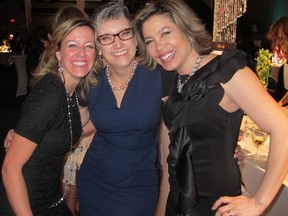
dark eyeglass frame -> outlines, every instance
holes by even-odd
[[[100,44],[104,45],[109,45],[115,42],[115,38],[117,35],[119,39],[123,41],[129,40],[133,38],[135,36],[135,32],[133,28],[127,28],[115,34],[104,34],[97,37],[97,41],[98,40]],[[105,37],[108,36],[113,36],[113,40],[109,43],[106,44],[105,42],[104,44],[101,42],[101,38],[105,36]],[[122,33],[128,30],[131,30],[132,34],[133,35],[129,38],[127,38],[123,39],[121,36]]]

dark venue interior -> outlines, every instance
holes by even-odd
[[[51,27],[51,23],[54,16],[59,9],[71,5],[77,5],[85,11],[91,17],[95,9],[105,3],[110,2],[120,2],[126,4],[133,17],[141,8],[147,4],[156,0],[59,0],[0,0],[0,38],[2,45],[0,43],[0,99],[1,103],[0,110],[0,168],[2,165],[5,154],[3,146],[3,142],[8,131],[14,128],[19,118],[22,105],[29,90],[29,79],[33,70],[38,64],[40,55],[44,49],[43,40],[49,43],[48,33],[52,32]],[[242,4],[239,8],[248,8],[245,12],[231,22],[220,27],[227,28],[233,26],[231,31],[223,31],[215,27],[215,6],[217,1],[209,0],[183,0],[195,11],[205,24],[207,29],[214,37],[215,29],[218,35],[222,34],[222,38],[233,38],[233,43],[218,41],[213,40],[215,45],[215,52],[222,51],[224,48],[233,49],[237,48],[245,51],[254,59],[255,65],[253,65],[254,72],[260,77],[255,68],[257,61],[257,54],[261,52],[260,48],[268,49],[272,59],[272,52],[277,55],[276,48],[271,49],[271,45],[267,39],[266,35],[271,25],[279,18],[283,16],[288,16],[288,7],[287,0],[238,0],[239,5]],[[284,77],[285,72],[282,65],[286,65],[286,72],[288,68],[287,62],[282,62],[277,67],[277,63],[269,61],[268,68],[276,67],[277,74],[276,81],[271,75],[274,69],[269,69],[269,75],[265,78],[269,79],[267,90],[277,102],[284,96],[288,89],[288,81],[285,84]],[[258,163],[246,163],[246,165],[241,167],[241,174],[243,178],[239,179],[239,186],[241,181],[246,183],[244,187],[256,189],[265,172],[259,161],[250,160]],[[271,208],[274,211],[280,209],[285,216],[288,210],[286,205],[288,193],[288,174],[286,180],[286,187],[281,188],[281,190]],[[241,147],[243,151],[246,150],[245,135],[249,129],[249,123],[254,126],[250,128],[253,134],[255,130],[253,120],[249,121],[248,115],[243,115],[247,118],[242,120],[242,130],[240,127],[240,135],[237,144],[242,140],[245,144],[245,148]],[[122,30],[116,34],[111,34],[114,38],[113,42],[102,45],[109,45],[113,43],[117,35],[122,41],[132,39],[134,35],[133,30],[129,29]],[[231,9],[227,9],[223,6],[218,14],[226,12],[225,17],[228,13],[232,18],[236,17],[234,11],[236,11],[233,0],[225,0]],[[72,148],[73,137],[70,114],[69,96],[66,89],[67,96],[68,112],[70,124],[71,144],[70,151]],[[41,45],[41,49],[32,49],[32,45],[36,37]],[[131,38],[122,38],[121,33],[129,30]],[[197,62],[201,56],[199,64],[195,64],[193,70],[198,68],[201,62],[203,56],[200,52]],[[167,147],[170,142],[166,131],[167,140],[163,139],[160,133],[160,142],[167,142]],[[136,66],[136,62],[133,69],[125,88],[126,88],[134,73]],[[6,44],[5,40],[9,41],[8,45],[9,49],[1,50]],[[183,86],[188,80],[182,85],[180,78],[178,78],[178,85],[180,81],[180,93]],[[79,117],[79,137],[81,132],[80,119]],[[232,216],[232,211],[228,210],[227,215]],[[107,64],[106,72],[109,80],[108,66]],[[0,187],[2,183],[2,177],[0,171]],[[170,58],[167,53],[162,59]],[[60,72],[61,60],[58,66],[58,72]],[[283,215],[273,213],[266,216],[277,215]],[[79,103],[77,98],[73,106]],[[31,55],[35,50],[35,55],[31,57]],[[252,144],[251,137],[251,132],[249,140]],[[116,90],[113,86],[110,82],[112,89]],[[24,151],[21,147],[21,155]],[[245,176],[245,172],[251,175]],[[66,193],[64,190],[62,199]],[[262,143],[266,141],[267,135],[264,140]],[[79,203],[76,208],[79,210]],[[261,98],[258,94],[256,98]],[[234,136],[239,136],[235,132]],[[248,151],[250,159],[251,153]],[[253,178],[255,173],[257,178]],[[232,140],[236,141],[237,137]],[[255,140],[252,139],[256,146]],[[248,4],[244,6],[244,2]],[[200,127],[202,131],[204,127]],[[245,182],[246,179],[251,180]],[[141,116],[146,116],[141,113]],[[286,207],[286,210],[281,210]],[[247,169],[244,171],[243,167]],[[236,24],[234,20],[237,20]],[[105,58],[102,63],[105,62]],[[137,95],[138,98],[142,98]]]
[[[76,1],[62,0],[31,0],[31,22],[26,22],[25,5],[25,0],[0,0],[0,39],[8,38],[9,34],[21,35],[23,40],[29,36],[38,26],[49,26],[52,17],[59,8],[70,4],[76,4]],[[287,0],[248,0],[246,13],[238,19],[237,32],[237,39],[247,40],[247,44],[250,43],[257,48],[245,47],[239,47],[248,52],[254,53],[255,49],[259,49],[271,24],[279,17],[288,14],[288,7]],[[19,115],[20,109],[25,95],[16,97],[15,96],[17,84],[17,76],[15,66],[12,61],[5,64],[0,64],[0,98],[1,102],[0,111],[0,141],[1,147],[6,134],[9,129],[14,127]],[[207,29],[211,32],[213,28],[213,0],[187,0],[186,2],[195,10],[207,25]],[[124,2],[129,8],[133,15],[149,1],[141,0],[124,0]],[[94,9],[109,0],[85,0],[85,11],[88,15],[92,15]]]

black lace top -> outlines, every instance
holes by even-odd
[[[59,185],[60,176],[62,169],[62,163],[64,155],[70,150],[70,132],[66,93],[63,83],[55,75],[45,75],[31,91],[25,100],[21,114],[20,120],[15,128],[15,132],[37,144],[37,148],[23,168],[23,173],[26,183],[29,195],[30,204],[34,215],[71,215],[66,211],[61,211],[58,206],[53,209],[47,209],[50,205],[58,200],[61,196]],[[75,99],[74,94],[70,105],[73,133],[73,144],[77,141],[81,134],[81,124],[79,111]],[[1,205],[0,215],[11,215],[8,213],[9,206],[7,202],[3,201],[3,194],[1,194],[1,201],[3,205],[3,209]],[[7,211],[1,214],[6,209]]]

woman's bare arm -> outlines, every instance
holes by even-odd
[[[37,145],[29,140],[15,133],[12,140],[8,151],[5,157],[2,168],[2,175],[3,183],[5,187],[8,199],[16,215],[27,216],[32,216],[32,212],[30,206],[27,189],[23,175],[22,170],[23,167],[37,147]]]

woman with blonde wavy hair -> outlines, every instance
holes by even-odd
[[[82,130],[79,108],[79,99],[85,99],[90,86],[97,83],[95,75],[95,60],[96,56],[95,45],[94,27],[90,21],[86,19],[70,19],[60,25],[53,33],[49,45],[41,57],[40,62],[33,75],[33,87],[25,99],[21,113],[20,119],[16,126],[14,135],[4,160],[2,170],[2,176],[5,189],[2,190],[0,197],[0,215],[10,216],[15,215],[35,216],[39,215],[64,216],[72,215],[64,200],[66,191],[62,194],[59,187],[59,181],[62,169],[62,162],[64,157],[67,152],[72,151],[73,145],[78,141],[81,136]]]

